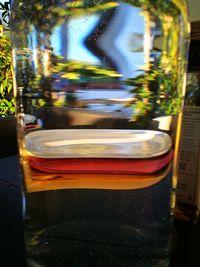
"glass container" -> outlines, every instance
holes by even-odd
[[[15,0],[12,5],[11,28],[17,109],[16,113],[19,149],[23,176],[24,214],[24,226],[27,260],[29,266],[53,267],[58,266],[102,266],[161,267],[169,265],[171,249],[171,243],[176,182],[176,160],[179,141],[182,105],[185,87],[185,79],[189,34],[189,26],[187,6],[184,0],[134,0],[130,1],[50,0]]]

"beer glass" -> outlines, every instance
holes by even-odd
[[[180,132],[182,102],[184,94],[189,32],[187,5],[184,0],[132,0],[128,1],[52,0],[15,0],[12,5],[11,24],[15,91],[17,106],[17,127],[20,158],[23,176],[24,214],[24,231],[28,266],[53,267],[57,266],[82,267],[108,266],[155,267],[168,266],[170,258],[176,181],[176,158]]]

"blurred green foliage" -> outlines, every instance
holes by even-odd
[[[4,25],[0,24],[0,117],[10,116],[15,114],[15,100],[13,94],[12,68],[11,43],[8,35],[9,11],[10,5],[9,1],[7,1],[3,3],[0,3],[1,17],[0,22],[4,22]]]

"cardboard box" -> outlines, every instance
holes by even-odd
[[[188,204],[195,205],[200,209],[200,107],[195,107],[185,106],[183,112],[182,128],[181,132],[180,147],[179,151],[178,172],[178,179],[177,196],[177,200]]]

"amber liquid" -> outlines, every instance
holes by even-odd
[[[158,172],[150,175],[108,174],[74,174],[46,173],[34,170],[28,164],[28,158],[24,157],[24,169],[26,193],[25,235],[27,250],[27,260],[29,266],[35,266],[36,262],[39,266],[49,267],[60,266],[132,266],[137,267],[148,266],[168,266],[170,256],[171,224],[170,206],[171,184],[171,164]]]

